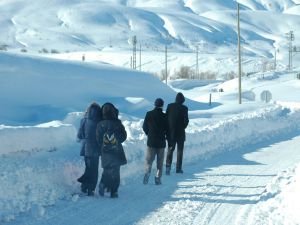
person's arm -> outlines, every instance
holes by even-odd
[[[166,111],[166,115],[168,118],[169,110],[169,106],[168,104]]]
[[[96,133],[96,139],[99,146],[101,147],[103,142],[103,133],[102,128],[103,130],[101,123],[99,123],[97,124]]]
[[[120,120],[120,123],[119,136],[120,134],[119,138],[119,142],[122,143],[127,139],[127,134],[126,130],[124,126],[121,122]]]
[[[84,117],[82,120],[81,118],[80,125],[77,135],[77,138],[80,140],[85,139],[84,130],[85,119],[86,120]]]
[[[148,113],[147,113],[144,120],[143,125],[143,130],[146,135],[148,135],[149,130],[148,123]]]
[[[168,141],[169,133],[168,129],[169,131],[168,124],[167,116],[168,115],[164,114],[164,121],[165,135],[165,140],[166,138]]]
[[[187,127],[189,123],[188,113],[188,109],[186,106],[184,109],[184,128],[188,128]]]

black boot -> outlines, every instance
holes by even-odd
[[[182,169],[181,169],[176,169],[176,173],[181,173],[182,175],[183,171]]]
[[[143,184],[148,184],[149,179],[150,175],[151,174],[147,173],[144,175]]]
[[[118,192],[111,192],[111,196],[109,197],[114,198],[118,198]]]
[[[171,167],[166,167],[166,175],[170,175],[170,173]]]
[[[98,191],[100,196],[104,196],[105,188],[103,183],[100,183],[99,186],[99,190]]]
[[[87,185],[83,184],[81,184],[81,190],[83,193],[87,193],[88,191]]]
[[[94,196],[94,191],[89,189],[88,192],[88,194],[86,195],[90,196]]]
[[[161,185],[161,181],[160,177],[155,177],[155,184],[157,185]]]

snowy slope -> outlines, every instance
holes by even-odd
[[[100,101],[98,102],[113,101],[118,102],[117,105],[124,113],[129,113],[136,116],[144,116],[144,111],[151,108],[155,98],[163,96],[166,101],[174,100],[175,92],[155,77],[146,73],[126,70],[101,63],[88,64],[66,61],[50,60],[46,58],[30,57],[17,56],[13,54],[0,54],[0,76],[1,80],[0,87],[0,104],[5,106],[0,113],[0,123],[11,124],[19,124],[47,122],[51,120],[59,119],[63,119],[67,113],[81,111],[92,101]],[[204,108],[203,104],[191,101],[191,107]],[[145,90],[145,84],[150,86]],[[155,90],[157,94],[152,91]]]
[[[193,49],[195,45],[201,41],[207,43],[207,49],[217,50],[224,48],[228,50],[236,45],[236,3],[232,1],[212,1],[202,2],[190,0],[180,1],[165,0],[161,1],[155,0],[147,1],[143,0],[113,1],[58,1],[54,0],[45,2],[39,1],[29,4],[23,0],[3,0],[1,4],[1,31],[6,34],[0,38],[1,45],[8,45],[8,49],[25,48],[29,50],[38,51],[45,47],[49,52],[52,48],[61,52],[79,50],[100,50],[111,45],[118,48],[131,48],[131,37],[136,34],[140,43],[144,46],[162,48],[166,44],[178,49]],[[287,31],[294,30],[298,36],[297,29],[299,22],[299,10],[296,10],[298,2],[290,0],[265,1],[259,0],[245,0],[240,1],[243,10],[241,15],[243,40],[251,53],[256,44],[251,42],[254,37],[256,41],[264,42],[266,46],[254,52],[265,55],[272,50],[272,43],[276,46],[283,45],[283,40]],[[263,18],[270,18],[262,24],[259,19],[263,13]]]
[[[0,36],[0,49],[17,52],[29,52],[33,54],[42,54],[50,57],[81,60],[84,53],[88,60],[101,61],[124,67],[130,68],[132,53],[132,36],[137,35],[137,49],[142,48],[141,60],[137,55],[137,64],[142,70],[160,75],[165,68],[164,46],[168,46],[168,67],[171,78],[181,66],[188,66],[196,70],[195,53],[197,45],[199,52],[199,71],[204,73],[213,72],[217,77],[224,78],[229,73],[236,72],[237,63],[236,50],[237,39],[236,18],[236,2],[232,0],[225,1],[163,0],[91,1],[39,1],[29,4],[24,0],[3,0],[0,4],[0,32],[5,35]],[[264,62],[273,63],[275,56],[275,50],[279,67],[286,68],[288,61],[288,43],[286,37],[287,32],[294,31],[295,38],[294,45],[299,46],[299,33],[297,28],[300,24],[299,17],[299,2],[288,0],[265,1],[259,0],[244,0],[240,1],[241,7],[241,28],[243,69],[244,73],[257,71],[257,64]],[[299,54],[294,55],[294,66],[299,66]],[[78,52],[76,58],[73,52]]]

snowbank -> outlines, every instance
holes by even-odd
[[[76,136],[73,135],[77,133],[73,126],[56,121],[51,123],[43,124],[31,127],[29,126],[24,126],[12,127],[8,126],[0,125],[0,154],[7,154],[15,152],[26,151],[49,151],[66,147],[70,143],[74,142]]]
[[[211,125],[205,126],[199,129],[199,126],[191,124],[188,129],[189,133],[188,139],[186,147],[190,151],[186,157],[192,160],[200,156],[205,158],[221,152],[234,150],[243,148],[245,146],[250,146],[258,143],[264,140],[267,140],[283,134],[288,135],[298,131],[300,127],[298,123],[294,123],[300,119],[300,112],[279,106],[273,106],[248,113],[243,113],[226,120],[221,120],[212,126]]]
[[[2,107],[0,113],[0,123],[16,125],[45,123],[54,120],[63,120],[69,112],[82,112],[91,102],[96,101],[102,104],[108,101],[113,102],[121,112],[136,116],[144,117],[146,111],[152,108],[155,98],[160,97],[164,99],[166,103],[174,101],[176,94],[171,88],[163,83],[153,75],[133,70],[128,70],[101,63],[87,63],[59,60],[0,53],[0,105],[6,107]],[[206,108],[209,106],[187,99],[190,108]]]
[[[299,203],[300,195],[299,191],[300,181],[300,165],[295,166],[297,167],[290,168],[282,172],[275,177],[271,183],[267,186],[265,191],[262,195],[260,200],[255,208],[250,214],[251,221],[248,221],[248,224],[262,225],[267,224],[284,224],[289,225],[296,224],[300,224],[299,209]]]
[[[56,122],[51,129],[46,129],[41,132],[35,132],[41,127],[29,127],[25,128],[29,134],[24,137],[13,135],[9,136],[19,138],[10,140],[10,142],[20,141],[22,142],[32,134],[39,140],[29,152],[23,152],[16,154],[1,155],[1,162],[0,171],[3,171],[0,177],[0,182],[3,189],[8,191],[0,193],[0,221],[7,221],[11,220],[21,212],[30,212],[42,217],[45,212],[46,206],[55,204],[59,199],[67,199],[76,201],[76,198],[70,194],[78,191],[79,185],[76,180],[83,170],[83,162],[79,155],[79,151],[80,145],[74,139],[70,141],[76,134],[76,127],[80,118],[80,114],[72,114],[65,120],[73,123],[68,125]],[[241,114],[230,119],[223,119],[216,123],[199,128],[197,124],[197,120],[192,120],[187,130],[187,142],[184,163],[192,162],[199,159],[204,160],[214,155],[224,152],[237,150],[274,138],[279,135],[290,134],[299,131],[300,125],[294,122],[300,120],[300,112],[277,106],[271,106],[255,112]],[[128,160],[128,164],[122,168],[121,173],[123,186],[133,178],[138,178],[142,176],[144,161],[144,154],[146,146],[146,137],[142,131],[142,120],[129,117],[125,115],[121,114],[121,118],[125,126],[128,133],[128,139],[124,145]],[[63,138],[56,142],[60,145],[56,146],[54,142],[50,145],[46,137],[53,133],[54,128]],[[13,128],[7,127],[0,130],[5,134],[9,135]],[[48,149],[44,146],[53,146],[51,151],[34,151],[37,149]],[[17,157],[19,162],[17,165],[13,163]]]

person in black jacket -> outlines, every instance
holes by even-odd
[[[99,185],[99,195],[104,196],[104,191],[106,187],[110,192],[110,198],[118,198],[118,191],[120,183],[120,166],[127,164],[127,162],[124,150],[122,144],[127,138],[127,134],[125,128],[121,122],[118,118],[118,111],[113,104],[109,103],[105,103],[102,107],[103,120],[98,123],[96,133],[98,142],[101,147],[101,162],[103,170],[101,181]]]
[[[79,129],[77,134],[77,138],[82,141],[82,146],[80,156],[84,156],[85,164],[85,169],[84,173],[81,177],[77,179],[81,184],[81,188],[82,192],[86,193],[90,196],[94,195],[94,192],[97,184],[98,176],[98,171],[100,151],[100,147],[97,142],[96,137],[96,128],[98,123],[101,119],[101,109],[100,105],[94,102],[88,108],[83,119],[81,120]]]
[[[177,156],[176,169],[176,173],[183,173],[182,166],[183,154],[185,138],[186,138],[185,134],[185,130],[188,125],[189,121],[188,114],[188,108],[184,105],[185,97],[180,91],[176,96],[175,102],[168,105],[167,108],[166,113],[168,121],[168,150],[166,160],[166,175],[170,175],[171,168],[173,155],[176,146],[177,144]]]
[[[152,164],[156,155],[157,159],[157,172],[155,178],[155,185],[161,185],[161,179],[163,166],[164,156],[164,152],[166,145],[167,123],[167,119],[165,114],[162,110],[164,102],[161,98],[155,99],[155,107],[152,111],[148,111],[146,114],[143,125],[143,130],[147,136],[147,150],[146,154],[145,173],[143,181],[144,184],[147,184],[150,176]]]

